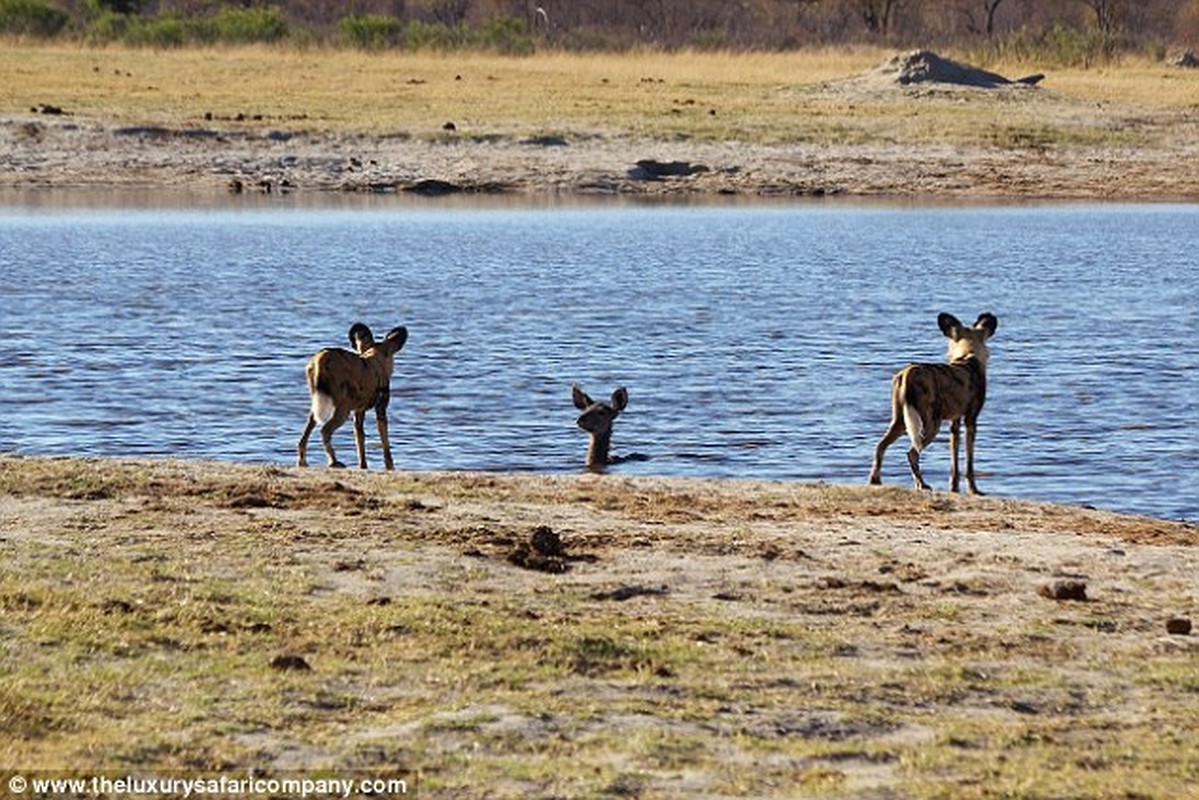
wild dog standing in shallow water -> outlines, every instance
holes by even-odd
[[[298,444],[298,466],[305,466],[308,440],[315,426],[320,423],[322,442],[330,467],[345,467],[336,457],[331,442],[332,435],[352,413],[359,468],[367,469],[364,427],[365,413],[374,408],[387,471],[394,469],[389,440],[386,412],[390,396],[390,382],[394,365],[394,356],[405,344],[408,334],[406,328],[399,326],[389,331],[382,342],[376,342],[370,329],[362,323],[357,323],[349,330],[349,338],[357,353],[338,348],[325,348],[313,356],[306,368],[307,383],[311,397],[311,409],[306,426]]]
[[[975,483],[974,450],[978,416],[984,406],[986,391],[986,369],[989,353],[986,342],[996,332],[998,321],[992,313],[982,313],[971,327],[966,327],[954,316],[943,312],[937,317],[942,334],[949,338],[948,364],[912,364],[897,372],[892,381],[892,420],[889,428],[877,446],[869,479],[871,484],[881,484],[881,466],[885,449],[906,432],[911,444],[908,459],[917,489],[931,489],[922,476],[919,464],[920,452],[935,439],[943,421],[950,421],[951,447],[950,492],[959,492],[959,444],[961,421],[966,421],[966,477],[971,493],[982,494]]]
[[[610,455],[611,435],[614,421],[628,404],[628,394],[626,389],[622,387],[614,391],[609,402],[595,401],[575,384],[572,388],[572,398],[575,406],[583,412],[578,418],[577,423],[580,428],[589,433],[590,439],[586,459],[587,469],[594,471],[601,471],[612,462]]]

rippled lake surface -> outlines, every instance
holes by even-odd
[[[397,360],[391,409],[393,450],[400,468],[570,472],[580,469],[587,439],[576,427],[569,385],[578,381],[596,398],[626,385],[631,400],[615,431],[613,452],[650,457],[616,466],[615,473],[771,478],[854,483],[865,481],[874,445],[889,421],[889,375],[910,360],[944,360],[936,313],[948,310],[970,323],[984,309],[999,316],[977,449],[981,486],[996,495],[1074,503],[1195,520],[1199,513],[1199,206],[882,207],[839,204],[732,206],[617,205],[484,207],[421,206],[395,202],[350,207],[255,206],[248,208],[171,209],[0,207],[0,451],[34,454],[203,458],[289,464],[308,408],[303,366],[317,348],[341,345],[352,321],[365,320],[380,336],[396,323],[409,326],[410,341]],[[922,459],[930,483],[946,486],[948,437],[946,431]],[[909,485],[904,438],[889,451],[883,480]],[[354,463],[350,425],[335,440],[343,460]],[[367,431],[372,467],[382,464],[371,420]]]

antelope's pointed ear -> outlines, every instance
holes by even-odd
[[[958,329],[963,327],[960,321],[954,315],[947,313],[942,313],[938,315],[938,324],[941,331],[945,336],[956,340],[958,337]]]
[[[997,329],[998,323],[997,317],[993,314],[989,312],[983,312],[978,318],[974,324],[973,328],[987,332],[985,337],[989,338],[994,335]]]
[[[626,388],[620,387],[613,392],[611,399],[611,404],[614,409],[618,411],[623,411],[627,405],[628,401],[628,393]]]
[[[405,326],[397,326],[388,332],[385,339],[393,344],[395,351],[401,350],[407,341],[408,332]]]
[[[361,353],[373,346],[374,342],[373,334],[368,326],[360,322],[356,322],[351,327],[348,335],[351,346],[358,352]]]
[[[572,399],[574,404],[578,409],[583,410],[594,404],[594,401],[576,384],[572,384]]]

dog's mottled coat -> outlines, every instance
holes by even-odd
[[[986,370],[989,352],[986,342],[997,331],[998,319],[991,313],[982,313],[971,327],[964,326],[954,315],[943,313],[938,316],[938,326],[949,340],[947,364],[911,364],[895,374],[892,381],[892,420],[889,428],[877,445],[869,478],[871,484],[880,484],[883,455],[890,445],[906,432],[911,444],[907,457],[917,489],[931,489],[921,474],[919,459],[921,451],[935,439],[944,421],[950,421],[951,448],[950,491],[959,491],[959,445],[961,425],[964,420],[966,431],[966,476],[970,492],[981,495],[975,480],[974,452],[978,418],[986,399]]]
[[[349,338],[357,353],[336,347],[322,349],[311,358],[306,367],[307,382],[311,398],[311,408],[305,428],[298,444],[298,466],[305,466],[308,440],[315,426],[320,424],[322,442],[330,467],[345,467],[336,457],[331,440],[332,435],[352,413],[359,468],[367,469],[364,426],[365,413],[374,408],[383,452],[385,468],[390,471],[394,468],[388,433],[387,412],[395,354],[404,346],[408,335],[407,329],[402,326],[391,329],[382,342],[376,342],[370,329],[362,323],[357,323],[349,330]]]

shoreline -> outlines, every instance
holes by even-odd
[[[1154,150],[1075,147],[1034,151],[951,145],[809,144],[772,145],[737,142],[667,142],[591,132],[539,140],[513,136],[431,139],[277,129],[265,131],[169,126],[119,126],[99,121],[13,117],[0,119],[0,189],[8,192],[122,190],[243,195],[404,195],[421,198],[617,198],[662,200],[827,199],[953,202],[1088,201],[1194,202],[1199,199],[1199,173],[1177,168],[1199,145],[1178,142],[1178,147]]]
[[[40,468],[100,476],[107,467],[121,474],[141,470],[220,475],[233,482],[249,477],[282,477],[339,482],[343,479],[361,478],[366,481],[430,481],[443,483],[501,481],[528,485],[597,481],[610,481],[625,489],[642,487],[658,491],[685,493],[709,489],[720,495],[753,495],[774,490],[818,493],[827,492],[857,501],[868,500],[874,494],[904,505],[937,507],[945,503],[997,507],[1034,516],[1038,511],[1047,515],[1109,518],[1122,531],[1148,530],[1149,534],[1126,533],[1130,541],[1147,541],[1164,534],[1170,542],[1199,546],[1199,521],[1161,517],[1150,514],[1057,501],[984,494],[954,493],[941,489],[916,491],[906,482],[893,482],[877,485],[777,478],[695,476],[622,473],[617,466],[599,474],[586,470],[555,472],[522,472],[472,469],[359,469],[352,467],[335,469],[315,464],[305,467],[282,463],[225,461],[212,459],[160,456],[93,456],[24,454],[0,452],[0,474],[26,464],[36,472]],[[74,499],[70,493],[57,494],[61,486],[50,487],[50,495]],[[1085,530],[1084,523],[1078,521],[1079,531]],[[21,480],[12,475],[19,487]]]

